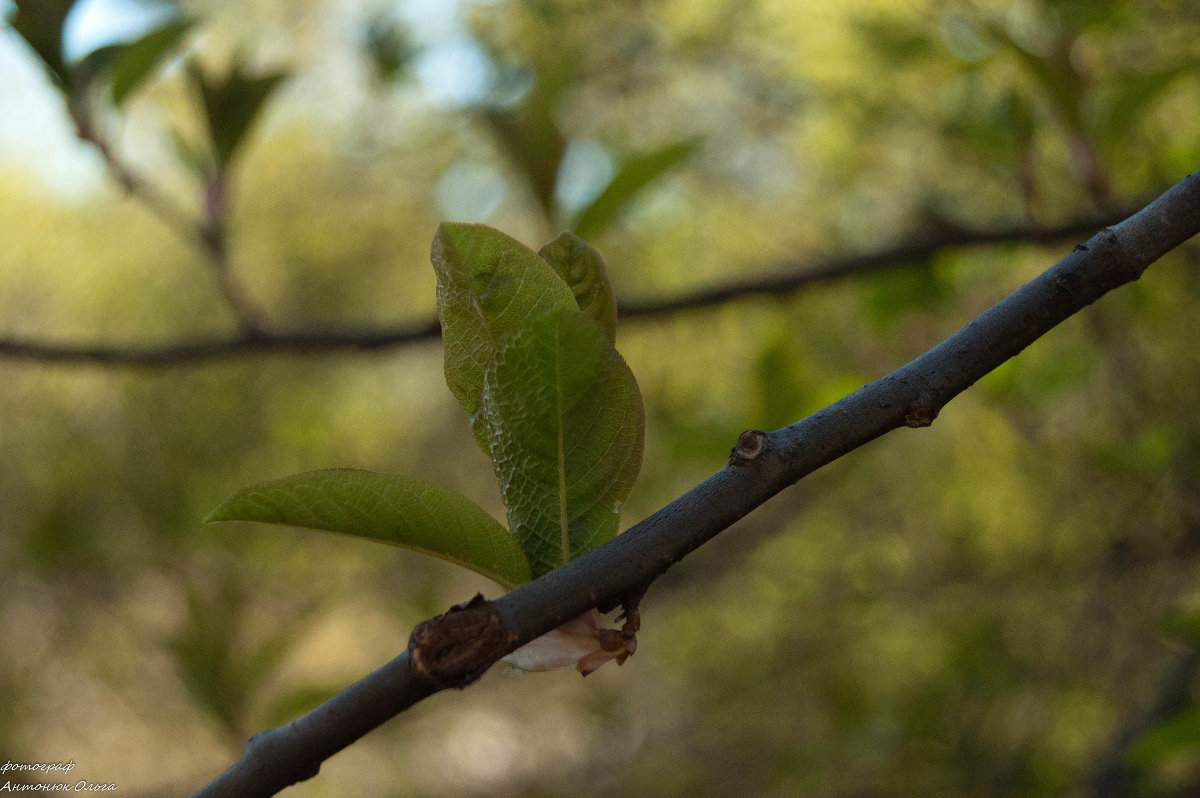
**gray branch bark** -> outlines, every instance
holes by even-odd
[[[895,428],[929,426],[947,402],[1068,317],[1115,288],[1137,279],[1149,264],[1200,231],[1200,173],[1192,174],[1122,223],[1101,231],[1043,274],[1004,299],[922,356],[803,420],[770,434],[753,431],[743,434],[726,467],[612,541],[492,602],[476,601],[417,626],[409,650],[321,706],[285,726],[254,736],[240,761],[199,792],[198,796],[266,796],[317,774],[321,762],[418,701],[446,687],[465,687],[502,655],[594,607],[605,609],[632,602],[674,563],[807,474]]]

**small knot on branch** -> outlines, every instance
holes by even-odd
[[[937,415],[937,409],[927,405],[917,404],[910,407],[904,418],[904,422],[909,427],[914,428],[929,427]]]
[[[509,641],[507,631],[498,611],[480,593],[469,601],[455,606],[443,614],[417,625],[411,634],[408,648],[413,669],[440,687],[464,688],[475,681],[506,652]]]
[[[744,431],[739,437],[737,443],[731,452],[730,465],[737,465],[749,462],[757,458],[766,450],[768,443],[766,433],[757,429]]]

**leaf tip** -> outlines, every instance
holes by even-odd
[[[209,524],[225,521],[234,520],[238,520],[230,513],[229,502],[226,501],[215,508],[211,511],[203,518],[202,523]]]

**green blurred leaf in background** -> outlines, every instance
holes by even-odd
[[[75,0],[14,0],[18,11],[9,22],[36,53],[55,80],[65,86],[69,80],[70,73],[65,63],[63,52],[63,35],[65,22],[75,4]]]
[[[188,19],[170,22],[146,34],[137,40],[121,46],[112,66],[112,79],[111,92],[113,104],[119,107],[132,95],[175,50],[193,25]]]
[[[237,55],[230,62],[225,72],[221,74],[208,73],[195,61],[188,63],[187,75],[199,93],[216,164],[222,172],[227,169],[266,102],[287,77],[285,72],[279,71],[256,73],[247,70],[242,56]]]
[[[595,199],[577,213],[569,226],[582,238],[593,237],[606,228],[645,188],[682,163],[697,149],[698,141],[693,140],[675,143],[648,153],[633,156],[623,161],[613,179]]]

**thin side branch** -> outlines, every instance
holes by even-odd
[[[313,329],[288,332],[268,331],[253,327],[233,336],[144,347],[65,344],[0,337],[0,358],[58,364],[151,368],[193,365],[211,361],[282,354],[309,355],[378,350],[405,346],[437,339],[441,333],[436,318],[405,326],[377,329]],[[986,230],[948,229],[866,254],[832,258],[814,263],[782,262],[768,276],[703,288],[670,298],[620,303],[620,320],[657,318],[754,296],[791,294],[814,284],[839,280],[905,266],[952,248],[1029,242],[1045,244],[1078,238],[1133,214],[1133,209],[1116,217],[1093,217],[1050,228],[1022,225]],[[222,288],[231,305],[244,305],[234,283]]]
[[[180,237],[203,247],[204,242],[199,223],[186,209],[141,177],[114,152],[108,141],[97,129],[89,113],[76,107],[70,107],[69,112],[76,125],[76,134],[79,139],[92,145],[101,157],[110,175],[128,195],[135,198],[167,227]]]
[[[218,290],[237,319],[240,338],[254,338],[262,327],[263,316],[231,272],[226,243],[227,231],[227,183],[225,175],[219,171],[208,179],[205,188],[203,219],[196,218],[168,195],[139,175],[115,152],[108,140],[98,129],[92,114],[83,103],[68,101],[68,110],[75,123],[78,138],[92,145],[101,156],[109,172],[126,193],[137,200],[166,226],[182,238],[196,244],[209,260]]]
[[[497,623],[505,645],[496,645],[497,634],[455,635],[463,612],[451,612],[421,624],[406,653],[289,725],[253,737],[241,759],[196,795],[201,796],[267,796],[318,773],[320,763],[399,712],[447,685],[462,687],[500,656],[594,607],[611,608],[652,582],[676,562],[805,475],[895,428],[929,426],[947,402],[1065,319],[1113,289],[1138,278],[1149,264],[1200,231],[1200,172],[1189,176],[1125,222],[1100,232],[1053,267],[1000,302],[922,356],[800,422],[769,434],[753,431],[742,436],[728,466],[610,542],[492,602],[474,601],[466,605],[492,633]],[[436,682],[413,664],[423,659],[430,641],[438,645],[439,662],[462,662],[461,673],[440,673]]]

